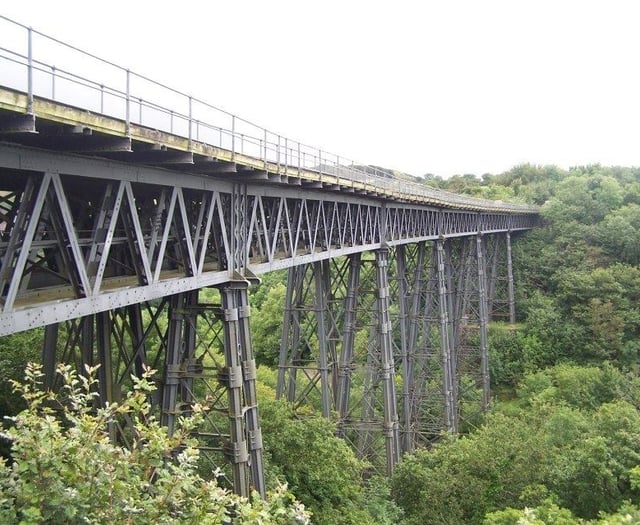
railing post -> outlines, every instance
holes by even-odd
[[[130,111],[130,71],[128,68],[126,71],[126,110],[125,131],[125,135],[129,138],[131,134]]]
[[[266,129],[264,129],[264,156],[263,160],[264,160],[265,169],[266,169],[267,161],[267,156],[268,150],[267,152],[268,144],[268,133]]]
[[[278,175],[280,172],[280,157],[281,141],[281,137],[282,136],[278,135],[277,149],[276,154],[277,165],[277,169]]]
[[[189,114],[188,133],[188,145],[190,151],[192,147],[192,105],[193,100],[191,96],[188,97]]]
[[[28,91],[27,106],[26,110],[28,114],[33,115],[33,103],[34,99],[33,94],[33,55],[32,32],[33,32],[31,26],[28,29]]]
[[[235,159],[235,152],[236,154],[235,147],[235,123],[236,119],[235,115],[232,115],[231,137],[232,145],[231,143],[232,149],[231,147],[232,153],[232,159]]]
[[[284,165],[285,173],[286,174],[288,166],[288,140],[285,136],[285,141],[284,145],[285,151],[285,161]]]
[[[52,94],[51,96],[52,100],[55,100],[55,86],[56,72],[56,68],[53,64],[53,66],[51,66],[52,74]]]

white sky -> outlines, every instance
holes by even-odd
[[[640,2],[632,0],[464,0],[386,1],[312,0],[144,1],[138,0],[72,1],[32,0],[4,2],[0,8],[3,15],[198,97],[284,135],[364,163],[381,165],[414,174],[498,173],[522,162],[568,166],[590,163],[640,165],[640,92],[639,41]]]

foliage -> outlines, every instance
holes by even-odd
[[[482,523],[486,514],[503,509],[541,506],[549,497],[562,510],[560,514],[594,520],[601,511],[613,513],[633,494],[632,482],[639,477],[630,478],[629,470],[640,464],[640,413],[637,402],[640,389],[637,381],[607,364],[601,368],[560,365],[525,376],[519,392],[523,409],[513,414],[495,412],[488,417],[485,425],[467,436],[443,440],[429,451],[423,450],[404,458],[391,479],[392,496],[405,513],[404,524]],[[509,523],[514,511],[492,516],[493,523]]]
[[[24,384],[15,383],[16,390],[26,400],[27,408],[13,419],[14,425],[4,434],[12,443],[12,465],[2,464],[0,479],[0,522],[5,523],[220,523],[250,523],[279,524],[308,522],[308,516],[300,505],[280,486],[265,503],[258,498],[249,502],[231,494],[219,487],[215,480],[205,481],[196,472],[198,452],[189,433],[199,421],[202,407],[194,406],[195,417],[181,419],[174,435],[170,437],[152,414],[147,398],[153,389],[148,376],[135,380],[135,389],[118,405],[97,406],[95,393],[96,381],[92,376],[96,369],[88,369],[86,376],[74,374],[68,366],[58,368],[65,380],[60,397],[41,388],[42,372],[36,367],[28,366]],[[112,443],[110,430],[124,420],[129,422],[129,448]]]
[[[24,373],[27,363],[39,360],[43,343],[44,333],[42,329],[35,329],[0,338],[0,417],[15,415],[26,406],[21,396],[16,396],[13,391],[12,382],[20,380],[24,377]]]
[[[262,401],[261,406],[262,428],[270,470],[278,473],[288,484],[291,490],[313,514],[315,522],[319,524],[371,524],[372,517],[366,509],[365,492],[362,482],[362,473],[366,465],[356,458],[354,453],[345,441],[335,436],[335,425],[322,417],[310,415],[302,419],[296,417],[290,404],[283,401]],[[384,493],[373,502],[373,506],[385,506]],[[367,495],[375,496],[374,488]]]
[[[267,290],[262,298],[259,308],[252,308],[253,316],[251,323],[252,333],[252,342],[257,363],[269,366],[277,366],[279,361],[280,345],[282,334],[282,323],[286,289],[285,285],[281,283],[277,283]]]

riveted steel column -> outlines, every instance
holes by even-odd
[[[138,377],[142,376],[147,361],[144,326],[141,304],[137,303],[126,307],[126,310],[129,322],[134,353],[133,360],[134,368],[135,372]]]
[[[224,329],[224,344],[226,385],[228,394],[230,427],[230,439],[227,454],[232,463],[234,492],[244,497],[249,497],[251,486],[265,498],[265,487],[263,465],[261,428],[259,422],[256,388],[256,367],[251,342],[249,318],[250,312],[248,293],[249,279],[260,282],[248,269],[249,257],[249,201],[246,184],[234,184],[233,189],[230,223],[231,227],[231,253],[232,259],[229,263],[230,281],[219,286],[222,302]]]
[[[444,404],[445,416],[445,424],[449,432],[453,433],[457,432],[457,410],[454,387],[455,378],[454,363],[452,362],[451,349],[452,338],[450,318],[451,312],[448,285],[449,278],[447,270],[447,262],[445,256],[445,241],[441,239],[436,241],[436,258],[435,262],[437,266],[440,319],[441,356],[442,362]]]
[[[285,393],[286,374],[288,366],[290,335],[292,327],[294,288],[296,277],[296,269],[295,267],[288,270],[283,320],[283,326],[281,336],[279,359],[278,376],[276,388],[276,398],[281,399]],[[296,373],[292,367],[289,373]]]
[[[476,236],[477,260],[478,298],[479,303],[478,310],[479,320],[480,342],[481,371],[482,377],[483,396],[482,405],[483,411],[488,411],[490,402],[490,382],[489,367],[488,344],[487,332],[488,316],[488,311],[486,287],[487,286],[486,265],[484,253],[483,235],[479,234]]]
[[[246,283],[238,282],[230,282],[219,286],[222,302],[224,330],[225,377],[228,395],[230,428],[230,438],[227,448],[227,454],[231,462],[233,474],[233,489],[235,493],[245,497],[250,497],[249,464],[249,455],[245,432],[243,409],[243,390],[244,382],[242,366],[243,357],[242,352],[243,336],[240,324],[240,314],[237,295],[238,286],[246,288]]]
[[[242,362],[244,392],[246,431],[248,439],[248,444],[250,463],[251,485],[262,497],[266,498],[266,490],[263,467],[263,446],[261,429],[259,421],[258,404],[256,385],[256,365],[251,342],[250,319],[250,308],[247,281],[234,283],[237,295],[239,332],[239,338]]]
[[[112,370],[111,337],[111,320],[109,312],[101,312],[96,314],[96,328],[97,336],[96,340],[99,368],[98,373],[101,403],[110,403],[114,402],[114,390]]]
[[[397,296],[400,336],[400,351],[401,367],[403,379],[402,386],[402,403],[401,407],[402,411],[401,415],[402,421],[400,441],[400,447],[403,452],[408,449],[408,443],[411,439],[409,433],[410,425],[410,414],[409,405],[410,392],[413,387],[413,379],[410,373],[409,352],[409,321],[407,299],[407,284],[406,280],[407,268],[407,259],[406,246],[400,245],[395,248],[395,256],[397,279]]]
[[[420,372],[428,367],[426,353],[418,349],[419,327],[419,319],[424,311],[422,318],[426,318],[424,340],[421,345],[424,348],[428,346],[429,330],[428,312],[430,308],[430,296],[425,297],[424,305],[421,300],[424,296],[425,291],[428,287],[424,279],[424,270],[426,251],[426,241],[418,243],[415,263],[413,284],[413,288],[410,292],[410,305],[408,305],[408,330],[406,355],[405,380],[408,384],[403,390],[403,395],[408,396],[404,403],[404,439],[403,452],[412,452],[415,448],[420,426],[420,403],[424,377]]]
[[[111,404],[116,401],[115,397],[113,375],[112,359],[111,336],[111,317],[109,311],[96,314],[97,348],[99,367],[98,371],[100,403],[104,405],[107,403]],[[110,420],[107,424],[108,434],[113,443],[116,439],[116,423]]]
[[[183,312],[185,299],[185,294],[174,294],[170,299],[168,313],[168,324],[165,359],[165,370],[163,392],[161,422],[168,430],[169,435],[173,435],[175,427],[181,372],[181,368],[183,332],[182,326],[184,322]]]
[[[42,355],[43,361],[44,385],[46,389],[52,389],[55,382],[57,352],[57,348],[59,332],[59,323],[46,325],[45,329],[43,350]]]
[[[287,400],[292,403],[296,401],[297,373],[299,368],[304,366],[304,358],[308,358],[308,342],[302,341],[301,326],[305,319],[306,306],[304,301],[305,295],[305,275],[310,268],[306,265],[293,267],[289,269],[285,302],[283,329],[280,349],[279,370],[277,389],[277,397],[281,399],[286,394]],[[300,347],[303,342],[306,348]]]
[[[391,475],[400,457],[400,448],[398,432],[398,420],[395,389],[395,370],[391,335],[391,324],[389,312],[388,249],[383,248],[376,251],[376,272],[377,296],[378,334],[380,351],[382,388],[384,413],[383,426],[383,431],[385,442],[387,465],[387,474]]]
[[[510,324],[515,324],[516,320],[515,302],[514,283],[513,273],[512,258],[511,233],[509,230],[506,234],[507,256],[508,285],[509,309]]]
[[[356,319],[357,301],[360,278],[361,254],[357,253],[349,256],[349,272],[345,299],[344,320],[342,339],[342,350],[338,372],[338,390],[336,395],[338,416],[338,435],[343,438],[345,434],[344,424],[349,415],[349,403],[352,375],[354,364],[354,349],[356,330]]]
[[[322,407],[322,413],[324,417],[329,418],[331,410],[331,401],[328,371],[328,352],[327,329],[325,315],[327,311],[327,295],[328,291],[325,285],[325,274],[328,273],[328,266],[323,262],[317,262],[313,264],[313,270],[315,285],[315,306],[316,314],[317,332],[319,347],[318,363],[320,376]]]
[[[410,312],[409,297],[407,289],[407,254],[405,245],[398,245],[396,249],[396,267],[398,283],[397,297],[399,313],[400,343],[400,353],[403,379],[402,386],[402,409],[401,446],[403,453],[412,449],[413,437],[411,417],[411,405],[410,400],[414,385],[412,356],[413,352],[409,337],[411,332],[409,310]],[[418,285],[414,281],[414,286]]]

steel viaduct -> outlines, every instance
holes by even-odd
[[[0,337],[35,328],[43,331],[42,359],[47,386],[56,386],[56,362],[98,365],[100,401],[117,402],[131,377],[148,366],[158,370],[155,402],[170,433],[179,417],[205,398],[210,410],[200,435],[204,455],[230,461],[230,482],[237,493],[247,496],[252,488],[264,495],[263,450],[256,389],[256,368],[250,330],[250,288],[266,271],[288,270],[276,393],[299,407],[308,404],[337,421],[338,433],[353,444],[359,454],[391,472],[403,453],[443,432],[456,432],[490,405],[487,323],[497,317],[515,321],[511,236],[537,225],[536,208],[457,196],[291,141],[205,103],[0,16]]]

